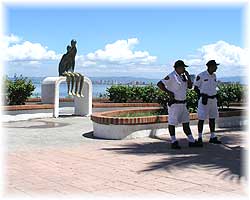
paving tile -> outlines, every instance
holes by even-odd
[[[202,195],[206,196],[212,193],[212,197],[218,195],[222,196],[247,197],[246,190],[247,181],[245,175],[238,170],[242,160],[240,149],[244,151],[241,138],[246,132],[242,130],[229,130],[218,132],[228,140],[228,145],[216,146],[206,143],[204,148],[198,150],[188,148],[186,138],[181,132],[177,134],[183,147],[181,151],[170,150],[168,135],[163,135],[163,139],[143,138],[131,140],[108,140],[88,139],[81,136],[92,128],[89,119],[70,118],[62,119],[45,119],[57,123],[61,122],[70,124],[69,126],[59,127],[39,131],[25,127],[21,130],[14,126],[21,126],[21,123],[9,123],[6,133],[9,138],[7,144],[10,148],[6,150],[4,171],[5,177],[5,196],[15,195],[17,196],[38,197],[46,194],[59,197],[84,196],[92,195],[103,197],[125,196],[132,197],[177,197],[181,195],[188,198]],[[23,126],[35,124],[40,120],[30,120],[28,124],[24,122]],[[82,122],[86,127],[81,127]]]

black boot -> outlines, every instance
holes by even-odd
[[[196,142],[189,142],[189,147],[201,147],[204,145],[200,143],[196,140],[194,141]]]
[[[203,146],[203,142],[202,138],[198,138],[198,141],[197,142]]]
[[[217,144],[221,144],[223,143],[219,140],[218,139],[217,137],[213,137],[215,138],[210,138],[209,143]]]
[[[181,146],[179,146],[178,141],[173,142],[175,143],[171,143],[171,149],[181,149]]]

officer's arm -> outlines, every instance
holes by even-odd
[[[191,80],[191,78],[188,72],[185,70],[185,72],[184,72],[187,78],[187,87],[190,89],[192,89],[193,83]]]
[[[200,93],[200,89],[199,89],[201,85],[201,79],[199,75],[196,77],[196,79],[194,85],[194,90],[198,95],[199,97]]]
[[[167,92],[167,88],[166,90],[164,83],[163,85],[162,81],[159,81],[157,84],[158,87],[163,91]]]
[[[167,93],[169,93],[167,94],[171,97],[169,98],[174,98],[174,93],[169,90],[165,87],[165,85],[162,81],[161,79],[157,84],[158,87],[163,91]]]
[[[193,84],[190,78],[190,76],[189,76],[187,81],[187,85],[189,89],[192,89]]]
[[[199,96],[200,95],[200,91],[198,87],[196,86],[195,85],[194,90],[198,95]]]

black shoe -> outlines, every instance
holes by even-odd
[[[218,139],[217,137],[213,137],[215,138],[210,138],[209,143],[217,144],[221,144],[223,143],[219,140]]]
[[[171,143],[171,149],[181,149],[181,146],[179,146],[178,141],[173,142],[175,143]]]
[[[198,138],[197,142],[203,146],[203,142],[202,138]]]
[[[203,147],[203,144],[199,143],[196,139],[195,142],[189,142],[189,147]]]

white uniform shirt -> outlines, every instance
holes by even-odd
[[[210,74],[207,70],[202,72],[196,77],[195,83],[194,81],[194,86],[197,86],[199,88],[200,92],[206,94],[210,96],[216,95],[217,91],[216,90],[217,84],[216,73]]]
[[[183,81],[181,76],[175,71],[173,71],[167,76],[163,79],[161,80],[164,85],[165,85],[166,89],[174,93],[175,99],[178,100],[186,100],[187,85],[187,81]]]

